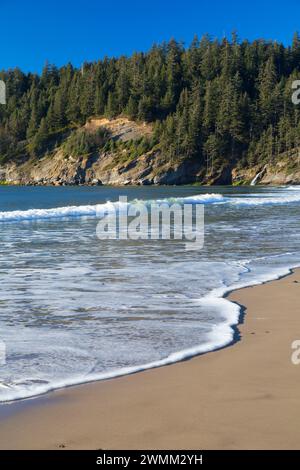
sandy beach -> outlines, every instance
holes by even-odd
[[[229,347],[181,363],[116,379],[79,386],[53,392],[40,399],[28,400],[21,403],[1,406],[0,449],[209,449],[300,449],[299,429],[300,417],[300,365],[294,365],[291,360],[292,350],[291,345],[294,340],[300,339],[300,269],[291,275],[277,281],[233,292],[230,296],[231,300],[246,307],[238,329],[241,339]]]

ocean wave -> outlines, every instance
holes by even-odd
[[[103,215],[103,212],[108,212],[113,209],[117,209],[130,204],[146,204],[146,205],[166,203],[170,205],[175,204],[230,204],[236,206],[249,206],[282,205],[300,202],[300,186],[288,186],[281,196],[276,195],[272,196],[262,196],[255,194],[248,196],[241,195],[240,197],[232,196],[225,196],[221,194],[211,193],[197,195],[193,195],[186,197],[173,197],[162,199],[148,200],[136,199],[127,203],[123,203],[118,201],[112,202],[108,201],[105,203],[93,205],[59,207],[47,209],[35,209],[0,212],[0,222],[17,222],[50,219],[58,219],[80,217],[95,217]]]
[[[210,204],[223,203],[229,200],[229,198],[224,196],[220,194],[210,193],[205,194],[195,195],[179,198],[181,197],[162,199],[158,199],[150,202],[158,203],[158,204],[166,202],[170,204],[174,203],[199,204]]]
[[[298,194],[284,195],[280,197],[260,197],[256,196],[250,197],[230,198],[230,204],[233,204],[237,206],[255,206],[278,205],[283,205],[295,203],[300,202],[300,190]]]
[[[300,185],[291,185],[285,188],[287,189],[288,190],[300,191]]]
[[[19,210],[15,211],[0,212],[0,222],[21,221],[27,221],[47,219],[69,218],[74,217],[95,217],[104,209],[109,209],[112,203],[108,203],[102,204],[93,205],[77,206],[71,206],[54,208],[46,209],[33,209],[22,211]]]
[[[113,202],[108,201],[108,202],[102,204],[79,206],[70,206],[45,209],[33,209],[22,211],[19,210],[15,211],[0,212],[0,222],[25,221],[48,219],[73,218],[76,217],[96,217],[102,215],[104,211],[121,208],[126,203],[120,203],[119,201]],[[195,204],[199,203],[206,204],[210,204],[219,202],[223,202],[227,199],[220,194],[206,194],[202,195],[197,195],[184,198],[173,198],[153,200],[154,201],[134,200],[127,203],[143,203],[148,205],[154,203],[160,204],[165,203],[173,204],[174,203],[186,203]]]
[[[220,194],[210,194],[194,195],[186,197],[181,197],[151,200],[134,200],[127,203],[128,205],[131,204],[143,203],[148,205],[168,203],[169,205],[177,203],[180,204],[229,204],[237,206],[250,206],[281,205],[300,202],[300,186],[299,189],[299,194],[291,194],[287,195],[286,193],[279,197],[260,197],[256,195],[248,197],[236,197],[224,196]],[[50,219],[58,219],[80,217],[94,217],[101,216],[104,211],[121,208],[123,204],[118,201],[114,202],[109,201],[102,204],[78,206],[70,206],[45,209],[35,209],[0,212],[0,222],[16,222]]]
[[[85,384],[98,381],[111,379],[173,364],[203,354],[221,349],[228,346],[234,342],[235,328],[239,322],[241,311],[241,306],[235,303],[230,301],[227,297],[232,291],[243,288],[262,284],[274,280],[279,279],[291,273],[291,271],[300,266],[298,264],[275,268],[267,273],[257,275],[255,279],[236,282],[229,286],[214,289],[206,296],[198,300],[199,303],[208,307],[217,307],[221,311],[224,321],[215,325],[209,336],[207,341],[199,345],[171,353],[167,357],[148,363],[135,366],[129,366],[105,372],[89,374],[82,376],[74,376],[64,380],[58,380],[51,382],[28,385],[20,386],[17,389],[10,384],[0,383],[2,389],[1,393],[0,402],[4,403],[31,398],[42,395],[55,390],[77,385]],[[244,265],[245,271],[250,270]]]

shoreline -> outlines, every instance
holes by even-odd
[[[197,182],[192,182],[179,184],[155,183],[144,185],[140,183],[122,183],[77,183],[79,184],[72,183],[57,185],[53,183],[46,183],[42,184],[38,183],[15,183],[3,180],[0,183],[0,187],[14,187],[30,188],[34,187],[59,188],[57,187],[64,188],[68,187],[75,188],[81,187],[86,188],[94,188],[109,187],[113,188],[118,187],[123,188],[130,187],[138,188],[147,186],[148,187],[153,187],[157,188],[162,187],[185,187],[206,188],[222,187],[239,188],[237,187],[245,188],[249,187],[254,188],[272,187],[293,186],[295,187],[300,186],[300,181],[296,180],[291,182],[265,182],[252,185],[250,181],[240,184],[235,183],[229,184],[212,184]]]
[[[227,321],[215,326],[215,330],[211,330],[212,337],[218,328],[227,329],[231,337],[230,339],[225,336],[220,344],[214,344],[210,343],[208,348],[206,343],[182,350],[175,351],[165,358],[155,361],[135,366],[129,366],[91,376],[85,381],[81,381],[75,382],[71,381],[53,385],[49,388],[36,394],[31,394],[1,401],[0,404],[0,419],[3,414],[3,407],[12,408],[16,405],[25,406],[32,401],[36,402],[41,399],[47,398],[52,394],[62,390],[104,381],[116,379],[141,373],[149,370],[153,370],[172,365],[211,353],[231,346],[240,340],[239,326],[244,320],[246,307],[229,299],[231,294],[242,289],[266,284],[273,281],[282,279],[287,276],[292,275],[296,268],[300,270],[300,266],[284,268],[282,272],[275,275],[264,281],[255,281],[244,285],[241,281],[223,289],[215,288],[209,295],[209,298],[213,292],[221,292],[223,293],[212,298],[216,301],[221,300],[228,301],[233,307],[237,306],[237,309],[231,313],[231,317]],[[9,415],[9,410],[4,413]]]
[[[300,333],[300,320],[297,316],[300,269],[275,281],[251,287],[241,288],[228,294],[231,301],[244,305],[247,312],[246,322],[244,312],[237,327],[243,341],[236,341],[230,346],[177,363],[109,380],[74,386],[54,391],[44,396],[16,403],[1,405],[11,409],[13,415],[4,417],[0,429],[0,448],[64,448],[75,449],[80,448],[103,449],[124,448],[204,448],[300,448],[297,436],[297,426],[300,419],[300,398],[292,396],[292,403],[296,401],[295,409],[291,410],[291,403],[285,400],[283,412],[282,405],[283,397],[276,401],[277,392],[273,390],[276,379],[276,373],[269,386],[263,379],[264,375],[276,370],[276,361],[271,360],[267,367],[263,367],[269,348],[275,351],[283,336],[291,336],[285,347],[286,358],[279,357],[277,363],[282,375],[288,374],[289,381],[293,384],[289,393],[297,393],[298,374],[297,367],[291,363],[291,343]],[[290,330],[287,318],[279,330],[271,311],[277,312],[280,305],[291,314],[291,321],[299,326]],[[246,390],[237,380],[236,362],[240,369],[240,374],[246,380],[248,375],[253,376]],[[239,419],[246,413],[247,419],[256,422],[254,436]],[[258,341],[262,335],[266,344],[258,344],[261,353],[257,358],[257,348],[251,352],[251,343]],[[266,415],[266,409],[272,408],[270,415],[261,421],[260,414],[255,408],[263,403],[262,413]],[[257,310],[266,316],[266,324],[262,318],[255,322],[251,314]],[[259,432],[267,426],[274,438]],[[278,383],[279,391],[289,383],[283,379]],[[285,436],[277,421],[283,421],[286,427]],[[273,341],[274,335],[269,334],[274,329],[281,334]],[[253,394],[258,396],[249,401],[248,395],[252,389]],[[222,389],[225,397],[219,396]],[[260,382],[256,376],[259,370]],[[285,419],[291,414],[289,422]],[[229,400],[231,407],[226,408]],[[243,403],[243,412],[239,409]],[[234,410],[237,405],[239,413]]]

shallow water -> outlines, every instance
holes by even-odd
[[[0,339],[6,345],[6,364],[0,366],[0,401],[12,400],[40,394],[54,388],[125,373],[174,361],[227,344],[232,340],[233,331],[230,325],[237,322],[239,311],[237,307],[221,297],[229,290],[238,286],[262,282],[286,273],[288,268],[300,265],[300,187],[259,188],[141,187],[120,188],[102,187],[0,187]],[[167,199],[173,201],[205,202],[205,245],[201,251],[185,251],[183,242],[174,240],[122,241],[118,240],[104,241],[96,237],[97,216],[95,206],[118,200],[119,195],[127,195],[129,201],[137,199],[148,201]]]

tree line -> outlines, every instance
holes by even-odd
[[[41,74],[24,73],[18,68],[0,72],[0,79],[5,82],[7,91],[7,105],[0,105],[0,160],[5,161],[21,158],[38,157],[52,150],[70,131],[83,125],[90,117],[103,115],[112,118],[123,115],[135,120],[153,122],[154,132],[153,145],[158,145],[165,158],[177,161],[184,159],[197,159],[205,166],[227,164],[249,165],[274,159],[283,152],[299,146],[300,129],[299,108],[292,103],[292,82],[300,78],[300,36],[295,32],[291,46],[285,46],[278,42],[259,39],[252,42],[241,40],[233,33],[231,39],[211,39],[207,34],[199,40],[196,36],[188,48],[173,39],[167,43],[155,45],[147,52],[134,53],[131,57],[105,58],[96,62],[84,63],[81,68],[75,68],[70,63],[60,68],[47,63]],[[82,135],[78,134],[68,146],[85,148]]]

